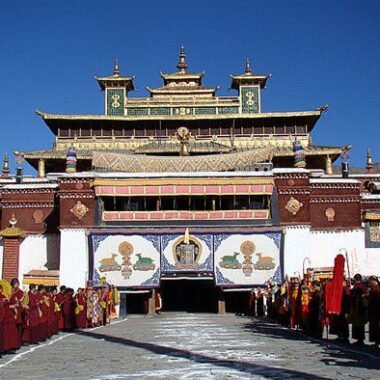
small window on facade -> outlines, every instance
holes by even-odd
[[[379,243],[380,241],[380,221],[370,221],[369,224],[369,232],[370,242],[374,242]]]

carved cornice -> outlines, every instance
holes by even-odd
[[[278,194],[281,195],[288,195],[297,194],[308,195],[310,194],[310,190],[306,188],[302,189],[286,188],[288,189],[278,189]]]
[[[331,197],[325,197],[321,198],[317,197],[314,197],[310,199],[310,203],[360,203],[360,198],[348,197],[343,198]]]
[[[35,203],[21,202],[5,202],[7,203],[2,203],[2,208],[28,208],[54,208],[55,204],[54,202],[45,202],[41,203],[37,202]]]

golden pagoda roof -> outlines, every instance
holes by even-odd
[[[99,77],[95,76],[94,78],[97,80],[102,91],[104,91],[106,87],[124,87],[129,91],[133,91],[134,89],[134,84],[133,82],[135,78],[135,76],[121,76],[119,68],[118,60],[116,57],[115,61],[113,74],[103,77]]]
[[[263,148],[244,152],[221,154],[215,154],[191,156],[154,156],[131,154],[125,154],[96,151],[93,153],[92,166],[96,169],[118,172],[140,173],[147,172],[204,172],[225,171],[229,171],[247,167],[256,163],[270,160],[272,156],[272,148]]]
[[[249,58],[248,59],[247,57],[246,62],[245,72],[241,74],[237,75],[229,75],[232,79],[231,88],[234,89],[238,89],[240,85],[249,84],[256,84],[260,86],[260,88],[265,88],[266,83],[267,79],[271,77],[271,74],[266,75],[254,73],[252,71]]]
[[[99,121],[103,123],[105,121],[123,121],[146,120],[155,120],[159,119],[164,120],[177,120],[180,118],[185,118],[186,120],[219,119],[253,119],[276,118],[304,118],[306,117],[319,118],[324,110],[316,109],[318,110],[308,111],[282,112],[267,112],[244,114],[238,113],[234,114],[190,115],[145,115],[134,116],[118,115],[120,116],[112,115],[75,114],[56,114],[46,113],[36,109],[36,114],[42,117],[45,121],[54,120],[58,120],[67,121],[71,120],[86,121]]]

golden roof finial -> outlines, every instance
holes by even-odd
[[[118,58],[115,58],[114,64],[114,68],[113,75],[117,76],[120,75],[119,65]]]
[[[180,71],[181,72],[186,72],[186,70],[188,66],[186,62],[186,56],[184,46],[182,45],[180,49],[179,60],[179,64],[178,62],[177,67]]]
[[[8,177],[10,175],[9,162],[8,154],[6,153],[4,156],[2,171],[2,177]]]
[[[250,58],[248,57],[246,58],[246,62],[245,73],[247,74],[251,74],[252,72],[251,66],[250,63]]]
[[[375,173],[375,167],[372,158],[372,156],[370,148],[368,146],[367,151],[366,169],[367,174],[368,173]]]

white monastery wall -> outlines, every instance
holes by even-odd
[[[294,226],[285,228],[284,245],[284,273],[292,276],[298,272],[302,275],[303,262],[307,256],[311,261],[310,265],[306,260],[305,267],[332,267],[334,264],[334,258],[338,254],[340,249],[344,248],[348,254],[348,260],[351,276],[356,273],[360,273],[364,275],[380,275],[380,248],[365,248],[365,229],[360,229],[345,231],[312,231],[309,227],[301,226]]]
[[[23,275],[28,273],[30,270],[35,270],[58,269],[59,263],[59,246],[58,242],[59,236],[58,234],[47,234],[43,235],[31,235],[26,237],[20,244],[19,265],[19,278],[21,283],[23,279]]]
[[[79,287],[85,287],[88,276],[89,264],[88,241],[85,229],[61,229],[60,246],[60,283],[65,286],[74,288],[75,291]]]

